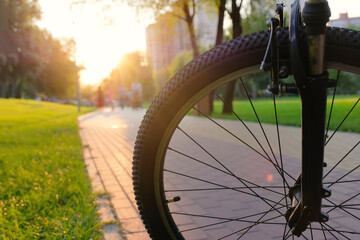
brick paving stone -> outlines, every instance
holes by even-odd
[[[116,112],[103,111],[99,111],[87,115],[83,118],[79,118],[80,132],[83,142],[87,147],[84,148],[84,155],[88,169],[89,174],[91,173],[92,183],[96,179],[101,181],[104,185],[104,190],[110,194],[112,207],[121,223],[123,233],[128,240],[137,239],[150,239],[141,221],[135,205],[134,197],[131,185],[131,165],[132,151],[127,142],[124,147],[115,147],[119,142],[114,139],[116,135],[119,138],[125,138],[127,135],[125,128],[120,131],[114,131],[119,123]],[[98,189],[98,182],[91,186]],[[134,125],[134,128],[139,127]]]
[[[181,132],[176,131],[171,141],[170,146],[179,151],[184,152],[219,169],[205,166],[175,152],[169,152],[165,167],[174,171],[195,174],[198,178],[209,182],[191,179],[164,172],[165,185],[167,189],[206,188],[219,188],[224,185],[241,189],[251,180],[263,185],[270,185],[282,187],[281,178],[272,164],[263,155],[280,160],[279,148],[275,143],[272,147],[274,154],[270,151],[263,134],[257,127],[257,123],[246,123],[252,130],[265,150],[266,154],[257,142],[239,122],[228,120],[215,120],[253,148],[248,147],[222,129],[214,129],[213,124],[204,118],[188,117],[181,124],[181,128],[185,130],[202,145],[209,149],[208,153],[203,151]],[[112,206],[118,219],[121,221],[124,234],[128,240],[145,240],[149,238],[142,223],[135,203],[131,177],[132,171],[132,153],[136,135],[141,119],[144,114],[143,110],[134,111],[130,109],[117,109],[113,112],[107,109],[79,117],[80,134],[84,145],[84,157],[94,190],[101,191],[101,187],[110,194]],[[267,198],[266,202],[253,196],[254,192],[246,190],[251,195],[242,193],[235,189],[227,189],[221,194],[216,194],[218,190],[208,190],[205,195],[201,192],[182,192],[166,193],[171,197],[178,195],[182,198],[180,202],[169,204],[171,211],[206,215],[211,216],[230,216],[233,220],[242,216],[250,216],[259,209],[269,210],[272,200],[272,207],[278,199],[272,192],[250,185],[255,193]],[[283,164],[286,171],[296,178],[300,172],[301,140],[301,132],[299,128],[280,126],[281,140],[283,152]],[[360,134],[344,133],[340,132],[334,135],[326,147],[325,160],[328,164],[324,174],[341,159],[346,152],[360,140]],[[184,233],[187,239],[211,239],[239,230],[239,227],[249,226],[249,222],[231,221],[227,223],[217,224],[207,228]],[[356,182],[351,184],[337,183],[332,187],[333,193],[330,200],[337,204],[341,203],[360,191],[360,185]],[[345,173],[359,164],[360,146],[348,155],[344,161],[324,181],[330,182],[342,177]],[[282,239],[283,228],[274,228],[270,223],[263,228],[253,227],[243,239]],[[186,215],[176,215],[174,218],[180,229],[187,229],[204,224],[219,223],[219,219],[202,218]],[[348,229],[356,229],[356,222],[349,220],[349,214],[338,208],[329,213],[334,218],[330,225],[335,228],[348,224]],[[270,141],[277,142],[276,128],[269,124],[263,124],[266,134]],[[359,168],[343,180],[359,179],[360,172]],[[263,220],[278,216],[278,211],[270,211]],[[322,239],[321,231],[314,229],[314,239]],[[262,216],[257,215],[244,219],[251,222],[255,221]],[[294,180],[285,175],[290,186],[294,185]],[[274,206],[281,211],[285,201]],[[359,203],[360,196],[348,203]],[[243,177],[241,181],[233,177],[232,174]],[[278,192],[283,192],[282,188],[273,188]],[[327,233],[327,239],[332,239],[331,233]],[[324,204],[332,205],[325,199]],[[216,161],[220,159],[223,166]],[[284,222],[283,217],[277,221]]]

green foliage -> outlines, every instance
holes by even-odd
[[[185,51],[182,52],[173,59],[169,67],[168,68],[168,72],[170,77],[174,76],[177,72],[193,59],[193,51],[189,50]]]
[[[360,26],[352,25],[350,25],[346,28],[353,29],[359,31],[360,31]]]
[[[62,98],[69,97],[69,88],[75,84],[75,74],[79,72],[75,70],[74,62],[69,59],[72,52],[68,51],[69,46],[65,46],[57,40],[53,39],[51,35],[45,31],[40,29],[34,25],[34,21],[40,18],[40,9],[37,0],[10,0],[1,0],[0,4],[0,86],[2,89],[0,97],[34,97],[34,92],[58,97]],[[12,90],[8,90],[10,85]]]
[[[191,50],[184,50],[174,58],[169,66],[161,70],[154,73],[154,78],[158,83],[161,87],[162,86],[186,65],[191,61],[193,60],[193,51]],[[208,48],[201,46],[199,50],[200,50],[200,53],[203,53],[208,50]]]
[[[63,105],[25,100],[0,100],[0,119],[2,123],[0,129],[0,239],[91,239],[100,239],[99,226],[97,222],[95,196],[91,193],[91,189],[82,158],[82,148],[77,126],[77,118],[78,114],[75,107]],[[83,113],[91,109],[83,109]]]
[[[20,29],[23,29],[32,25],[35,20],[39,19],[41,14],[37,0],[30,0],[26,1],[22,0],[0,0],[0,6],[6,11],[2,13],[6,15],[0,20],[2,20],[0,25],[7,24],[4,26],[12,31],[16,31]],[[1,27],[0,30],[4,30]]]
[[[70,86],[75,86],[75,72],[78,71],[75,67],[75,63],[69,59],[69,53],[65,52],[63,46],[59,40],[53,39],[51,35],[45,33],[40,40],[46,48],[42,54],[44,57],[41,63],[42,70],[36,76],[35,81],[34,81],[38,91],[42,92],[48,95],[54,95],[63,98],[69,96],[68,90]]]
[[[274,15],[275,4],[273,0],[252,0],[248,6],[248,10],[249,14],[243,20],[243,33],[246,34],[268,29],[267,25],[266,24],[267,19],[268,19]]]
[[[301,126],[301,103],[298,97],[285,97],[276,99],[279,124],[284,125],[297,126]],[[334,130],[339,125],[346,115],[359,98],[356,96],[338,96],[335,101],[331,120],[330,129]],[[257,100],[254,100],[253,103],[261,121],[261,122],[275,124],[274,107],[272,99],[261,99]],[[233,110],[239,115],[242,120],[255,122],[257,121],[256,117],[248,100],[238,100],[233,102]],[[359,123],[360,115],[360,107],[358,104],[339,130],[343,131],[360,132],[360,127]],[[232,119],[237,120],[236,116],[233,114],[222,114],[222,109],[223,103],[218,100],[214,102],[214,111],[211,117],[219,118]],[[329,113],[332,99],[329,96],[328,101],[327,112]]]
[[[154,78],[156,82],[160,88],[164,86],[165,84],[170,78],[169,68],[164,68],[160,70],[153,73],[153,80]]]
[[[346,72],[341,72],[339,77],[337,87],[337,91],[336,89],[337,94],[358,94],[360,91],[360,76],[358,75]],[[337,71],[335,70],[330,70],[329,73],[329,78],[332,79],[337,79]]]

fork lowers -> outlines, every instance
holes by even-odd
[[[291,48],[291,67],[301,100],[302,108],[302,159],[301,176],[292,190],[292,196],[293,204],[286,214],[287,221],[294,235],[299,236],[306,230],[308,225],[312,222],[323,222],[328,220],[328,216],[321,212],[321,204],[323,196],[323,182],[322,184],[325,137],[325,125],[327,93],[327,88],[331,86],[327,72],[324,66],[326,25],[331,15],[327,0],[307,0],[300,19],[300,12],[299,1],[295,1],[292,7],[290,30]],[[300,51],[298,43],[300,37],[298,33],[304,23],[307,39],[308,51]]]
[[[325,125],[326,109],[327,91],[329,79],[324,66],[326,25],[331,14],[327,0],[307,0],[302,13],[302,19],[305,26],[305,30],[308,41],[308,58],[307,75],[306,79],[299,90],[302,104],[302,163],[301,196],[302,194],[301,204],[304,211],[308,208],[308,222],[321,221],[324,217],[321,212],[322,186],[323,167],[325,136]]]

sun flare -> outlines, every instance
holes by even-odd
[[[138,50],[145,49],[145,28],[149,23],[144,22],[140,23],[136,20],[137,16],[132,9],[120,3],[114,4],[109,8],[104,9],[104,7],[101,3],[95,4],[86,4],[82,5],[76,4],[71,4],[71,0],[55,0],[51,1],[41,0],[39,2],[42,8],[43,15],[41,20],[38,25],[45,28],[49,29],[54,36],[60,38],[73,38],[76,43],[76,61],[78,65],[82,65],[85,69],[81,71],[81,76],[80,80],[83,85],[100,83],[118,63],[124,53]]]

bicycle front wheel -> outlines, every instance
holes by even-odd
[[[264,55],[269,36],[269,32],[260,32],[227,42],[207,52],[187,65],[169,81],[153,102],[142,121],[134,149],[133,172],[134,189],[139,211],[150,236],[154,239],[286,239],[292,237],[285,216],[290,206],[289,190],[294,184],[301,171],[301,127],[288,127],[283,125],[299,125],[301,108],[298,97],[277,99],[271,97],[254,100],[255,95],[259,95],[254,86],[261,81],[269,82],[268,74],[260,72],[259,67]],[[344,90],[343,85],[350,80],[354,86],[360,86],[360,33],[352,30],[329,28],[327,32],[326,47],[326,66],[337,79],[338,90],[330,89],[328,113],[327,142],[325,148],[325,160],[327,167],[324,171],[324,185],[332,188],[333,196],[323,200],[323,210],[331,215],[328,223],[312,223],[301,237],[305,239],[352,239],[360,237],[358,228],[360,220],[360,188],[356,183],[360,181],[359,148],[360,136],[356,133],[339,132],[350,130],[360,132],[359,121],[360,114],[359,89]],[[225,116],[236,120],[217,119],[215,114],[209,115],[202,111],[198,102],[209,93],[215,93],[215,108],[219,105],[229,109],[230,114]],[[232,107],[224,103],[224,85],[235,79],[239,96],[245,98]],[[280,57],[284,60],[288,59],[289,53],[288,29],[281,29],[278,33],[280,45]],[[335,92],[344,93],[348,91],[354,94],[335,98]]]

